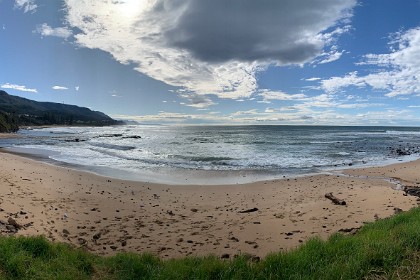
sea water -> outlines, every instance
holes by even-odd
[[[54,162],[73,166],[104,175],[114,177],[163,183],[185,184],[239,183],[322,172],[342,168],[377,165],[417,158],[420,147],[420,128],[398,127],[344,127],[322,126],[199,126],[128,125],[109,127],[63,127],[22,130],[18,133],[23,136],[15,139],[0,139],[0,147],[5,147],[16,151],[44,155]],[[408,151],[409,156],[402,157],[397,151]]]

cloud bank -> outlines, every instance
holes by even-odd
[[[259,1],[247,0],[142,0],[101,1],[89,0],[65,0],[66,22],[69,27],[81,31],[73,36],[79,46],[94,49],[99,49],[109,53],[120,63],[132,64],[136,70],[150,77],[183,90],[183,95],[192,94],[191,104],[200,107],[213,103],[207,99],[200,99],[196,96],[211,94],[224,98],[240,99],[249,97],[259,89],[256,74],[271,65],[301,65],[312,61],[319,57],[322,63],[337,60],[342,53],[334,44],[337,37],[348,30],[348,21],[352,15],[352,9],[356,4],[356,0],[263,0]]]
[[[61,27],[53,28],[46,23],[44,23],[36,27],[38,28],[34,31],[44,36],[50,36],[62,38],[66,39],[72,36],[72,31],[66,27]]]
[[[38,7],[34,0],[15,0],[15,8],[22,9],[24,10],[24,13],[31,12],[35,12]]]
[[[406,31],[395,34],[390,42],[390,53],[384,54],[368,54],[364,56],[362,61],[358,65],[364,65],[373,66],[374,72],[365,75],[361,75],[356,71],[351,72],[341,77],[334,77],[321,81],[322,88],[329,93],[333,93],[351,86],[361,88],[371,88],[378,91],[383,91],[387,97],[394,97],[408,95],[420,95],[420,26]]]
[[[29,88],[23,85],[19,85],[7,83],[2,85],[1,84],[1,88],[6,89],[11,89],[26,92],[31,92],[36,93],[38,92],[37,89]]]

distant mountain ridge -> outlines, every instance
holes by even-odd
[[[88,108],[58,103],[48,102],[40,102],[16,96],[10,95],[6,92],[0,89],[0,112],[7,113],[7,115],[12,116],[17,119],[17,123],[21,126],[52,125],[83,125],[102,126],[122,124],[122,122],[113,119],[101,112],[97,111],[93,111]]]

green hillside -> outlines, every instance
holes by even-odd
[[[7,133],[16,132],[19,128],[18,123],[18,119],[12,115],[7,113],[0,112],[0,133]]]
[[[122,123],[113,119],[101,112],[91,110],[87,108],[57,103],[47,102],[39,102],[15,96],[10,95],[4,91],[0,91],[0,112],[4,112],[16,117],[19,125],[31,126],[40,125],[87,125],[100,126],[121,124]]]

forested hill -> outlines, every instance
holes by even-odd
[[[123,123],[113,119],[101,112],[91,110],[87,108],[57,103],[47,102],[39,102],[15,96],[9,95],[7,92],[0,90],[0,112],[7,113],[2,115],[8,115],[12,119],[16,119],[19,126],[52,125],[84,125],[101,126],[121,124]]]
[[[0,133],[1,133],[7,132],[6,133],[16,132],[19,128],[17,121],[17,118],[10,114],[6,113],[0,112]]]

